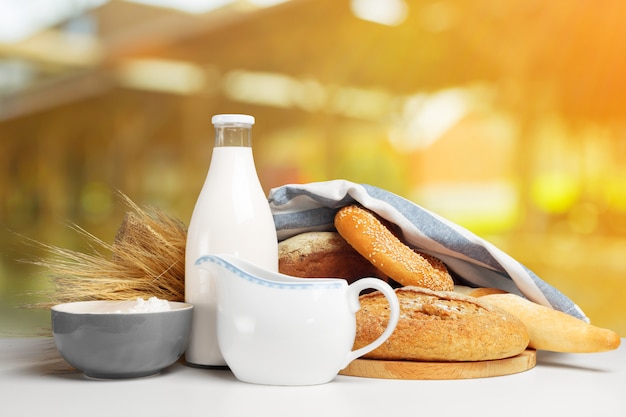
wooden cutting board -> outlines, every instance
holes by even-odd
[[[529,349],[514,357],[496,360],[471,362],[427,362],[405,361],[395,361],[368,359],[357,359],[351,362],[344,370],[340,371],[340,375],[387,379],[422,380],[446,380],[479,378],[508,375],[526,371],[536,366],[536,351]]]

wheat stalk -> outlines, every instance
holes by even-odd
[[[50,256],[32,263],[46,268],[53,285],[45,305],[49,306],[64,302],[92,300],[132,300],[139,297],[148,298],[153,296],[172,301],[184,301],[184,261],[186,237],[186,227],[182,222],[155,208],[142,209],[122,193],[123,199],[131,210],[127,212],[118,230],[113,243],[108,243],[77,226],[72,227],[90,242],[91,253],[85,253],[44,244],[39,244]]]

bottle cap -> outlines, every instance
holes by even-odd
[[[254,125],[255,119],[253,116],[240,114],[219,114],[212,117],[212,124],[215,125],[231,124],[250,125]]]

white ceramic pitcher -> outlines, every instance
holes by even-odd
[[[377,348],[390,336],[397,324],[399,316],[399,304],[393,289],[384,281],[374,278],[363,278],[349,285],[344,279],[330,278],[296,278],[264,269],[231,255],[208,255],[200,258],[195,263],[198,267],[208,269],[217,279],[218,294],[217,309],[217,332],[218,344],[223,357],[237,379],[246,382],[271,385],[311,385],[329,382],[353,360]],[[387,327],[381,336],[370,344],[354,351],[352,350],[356,331],[356,312],[360,307],[358,298],[361,291],[369,288],[381,291],[390,303],[390,319]]]

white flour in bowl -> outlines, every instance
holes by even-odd
[[[170,306],[167,300],[158,299],[157,297],[151,297],[146,301],[142,298],[137,298],[135,306],[131,308],[131,312],[155,312],[166,311],[170,310]]]
[[[134,305],[127,309],[123,310],[117,310],[116,313],[136,313],[159,312],[172,310],[167,300],[158,299],[157,297],[150,297],[147,301],[140,297],[136,301]]]

